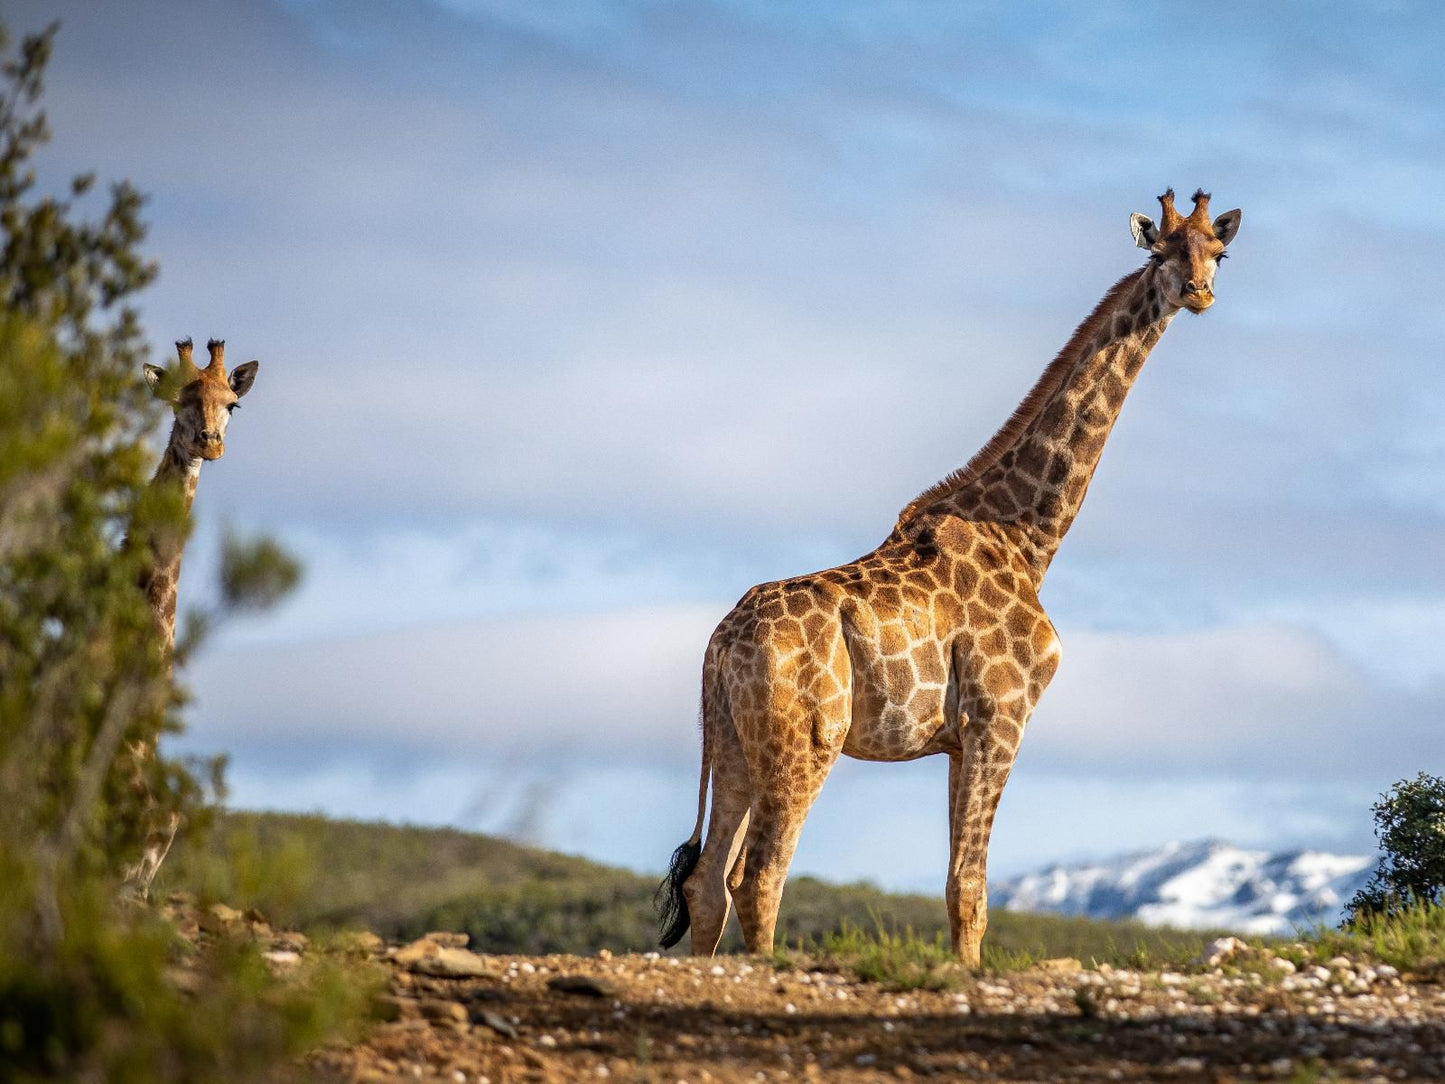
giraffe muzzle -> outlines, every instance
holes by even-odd
[[[1193,313],[1201,313],[1212,305],[1215,299],[1211,289],[1205,288],[1196,288],[1192,290],[1186,289],[1183,298],[1183,305]]]

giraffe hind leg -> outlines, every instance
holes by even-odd
[[[816,750],[811,743],[799,756],[791,758],[788,770],[775,773],[754,798],[744,849],[729,883],[737,883],[733,895],[749,953],[761,954],[772,951],[784,883],[800,836],[804,821],[838,755],[839,749]]]
[[[740,844],[751,801],[747,763],[730,720],[717,728],[711,775],[712,803],[707,830],[698,864],[682,886],[692,924],[692,955],[709,956],[715,953],[730,911],[730,904],[725,877]]]

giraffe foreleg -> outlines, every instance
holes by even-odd
[[[987,852],[995,813],[1016,756],[1024,721],[999,712],[991,718],[975,716],[965,729],[962,751],[950,757],[949,785],[950,863],[946,891],[952,945],[962,965],[975,968],[980,965],[980,947],[987,925]]]

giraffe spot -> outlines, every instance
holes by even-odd
[[[993,621],[993,612],[990,608],[979,601],[971,601],[966,607],[969,626],[975,629],[987,628]]]
[[[1059,454],[1050,462],[1045,480],[1048,485],[1057,487],[1063,485],[1068,478],[1073,468],[1073,456],[1062,449]]]
[[[929,683],[942,683],[946,677],[942,657],[937,644],[930,642],[918,646],[912,651],[911,656],[918,680]]]
[[[1085,460],[1095,460],[1101,455],[1103,447],[1107,440],[1107,431],[1101,428],[1100,429],[1081,435],[1075,445],[1077,453]]]
[[[1036,479],[1042,477],[1048,462],[1049,454],[1048,448],[1041,438],[1035,437],[1030,439],[1019,448],[1019,454],[1017,458],[1017,469],[1027,476]]]
[[[889,584],[878,587],[873,593],[872,601],[877,610],[896,612],[901,606],[901,592],[896,585]]]
[[[827,631],[828,621],[824,615],[815,611],[803,619],[803,632],[809,642],[815,642]]]
[[[973,594],[977,586],[979,578],[978,570],[972,564],[959,564],[955,578],[956,589],[961,597],[966,598]]]
[[[1009,642],[1002,628],[995,627],[986,632],[978,639],[978,643],[985,653],[991,656],[1002,656],[1009,648]]]
[[[907,704],[907,711],[916,719],[929,719],[937,717],[942,712],[942,690],[936,687],[916,689]]]
[[[916,682],[912,666],[907,658],[890,658],[884,662],[885,675],[890,690],[903,690],[908,688]]]
[[[889,621],[880,625],[878,640],[880,652],[887,657],[900,654],[908,649],[909,639],[900,621]]]
[[[1016,603],[1007,610],[1005,617],[1005,626],[1010,634],[1016,637],[1027,637],[1031,632],[1034,625],[1034,614],[1022,603]]]
[[[789,593],[786,599],[786,609],[788,614],[794,617],[801,617],[814,607],[811,597],[804,591],[796,590]]]
[[[991,577],[980,585],[978,592],[978,599],[992,611],[995,611],[1010,599],[1010,595],[998,585],[995,578]]]
[[[936,625],[943,628],[954,628],[961,624],[964,618],[963,606],[955,596],[949,593],[941,592],[934,598],[933,607]]]

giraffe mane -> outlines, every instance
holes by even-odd
[[[899,515],[897,526],[901,528],[936,502],[955,493],[996,463],[1019,439],[1041,412],[1045,404],[1061,385],[1077,359],[1078,353],[1091,343],[1115,304],[1148,268],[1147,264],[1122,278],[1111,287],[1088,317],[1082,322],[1000,429],[966,463],[926,490],[907,505]]]

